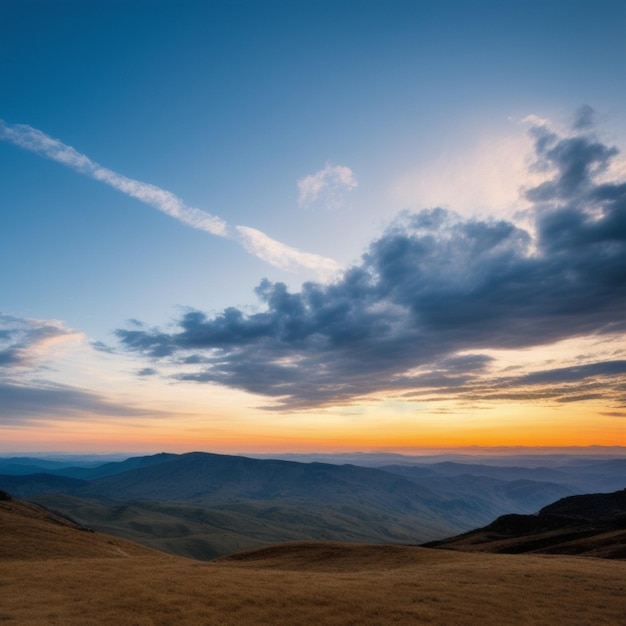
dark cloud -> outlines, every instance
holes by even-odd
[[[486,377],[469,386],[455,389],[455,397],[466,398],[474,401],[480,399],[516,401],[543,400],[551,400],[562,403],[596,399],[603,399],[606,403],[621,406],[626,403],[626,361],[621,360],[590,363],[576,366],[540,370],[518,376],[499,377]]]
[[[23,363],[25,359],[23,353],[19,350],[15,348],[7,348],[0,351],[0,367],[3,367],[15,365],[19,365]]]
[[[57,419],[82,419],[86,416],[119,417],[153,417],[160,416],[161,412],[148,410],[110,401],[95,393],[73,387],[51,383],[44,385],[20,385],[7,382],[0,382],[0,425],[19,424],[31,421],[45,421]]]
[[[582,105],[576,112],[573,126],[574,130],[586,130],[592,128],[594,125],[596,114],[595,110],[588,105]]]
[[[108,345],[101,341],[94,341],[90,343],[90,344],[93,349],[99,352],[110,354],[115,354],[116,350],[113,347]]]
[[[142,377],[148,377],[153,376],[158,374],[158,372],[156,369],[149,367],[148,367],[140,369],[137,373],[137,376]]]
[[[115,331],[125,349],[180,366],[179,380],[215,382],[272,397],[279,408],[303,408],[347,402],[371,392],[430,390],[467,392],[479,390],[490,359],[478,353],[487,349],[516,349],[549,344],[567,338],[623,332],[626,326],[626,184],[594,182],[618,152],[583,134],[562,138],[544,127],[533,128],[538,168],[552,173],[552,178],[525,193],[533,205],[536,236],[505,220],[467,220],[440,208],[400,216],[381,238],[372,243],[359,264],[347,270],[341,279],[332,284],[305,283],[299,293],[290,293],[285,285],[264,280],[256,290],[265,310],[251,315],[233,307],[212,318],[197,310],[183,314],[174,333],[136,327]],[[535,394],[539,385],[569,384],[577,375],[591,384],[625,374],[614,364],[583,366],[576,371],[554,370],[509,380],[502,393]],[[578,391],[580,397],[601,392],[586,388]],[[488,386],[482,391],[492,398],[499,391]],[[569,387],[559,397],[572,397]]]
[[[617,360],[615,361],[598,362],[578,366],[574,366],[534,372],[514,379],[516,384],[538,384],[551,385],[559,383],[567,383],[578,382],[591,378],[609,376],[621,376],[626,375],[626,360]]]

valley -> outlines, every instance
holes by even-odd
[[[482,462],[441,461],[427,462],[399,457],[403,464],[372,466],[250,458],[197,452],[180,455],[160,454],[92,465],[75,466],[26,458],[0,459],[0,489],[43,505],[91,528],[180,556],[205,560],[282,541],[343,541],[394,544],[417,544],[440,540],[487,525],[503,514],[531,514],[562,497],[588,491],[608,490],[614,485],[626,485],[626,462],[622,459],[563,459],[560,466],[529,466],[522,458],[519,465],[499,466]]]

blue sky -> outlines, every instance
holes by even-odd
[[[574,263],[576,241],[590,241],[593,224],[570,241],[572,256],[557,248],[553,225],[565,209],[602,213],[618,244],[623,204],[581,207],[603,185],[624,182],[625,11],[622,1],[4,2],[0,5],[0,313],[3,315],[5,364],[0,363],[6,448],[148,449],[178,436],[180,449],[198,431],[201,443],[234,450],[256,437],[259,447],[398,446],[399,441],[514,444],[525,426],[522,415],[554,412],[553,425],[581,430],[580,442],[617,444],[624,432],[621,246],[603,270],[588,276],[561,296],[581,315],[558,317],[540,289],[525,292],[537,304],[528,315],[517,314],[524,301],[497,304],[509,297],[478,276],[496,276],[469,248],[488,245],[475,225],[507,242],[489,258],[516,270],[507,278],[531,284],[528,258],[542,254],[545,285],[560,285],[572,267],[548,273],[556,258]],[[385,245],[402,231],[411,245],[433,236],[440,243],[424,261],[429,279],[417,285],[420,263],[412,257],[409,280],[354,295],[347,267],[376,277],[383,271]],[[311,323],[313,292],[326,310],[355,311],[336,324],[327,316],[316,320],[312,336],[263,331],[257,325],[274,319],[272,328]],[[453,302],[491,321],[491,331],[474,326],[467,315],[447,318],[441,309],[430,326],[423,321],[465,279]],[[576,401],[569,388],[540,394],[531,376],[564,384],[577,376],[585,390]],[[410,215],[439,207],[456,214],[425,225]],[[576,203],[567,184],[568,168],[587,158],[574,188],[581,194]],[[515,323],[530,329],[515,341],[502,339],[500,330]],[[594,294],[597,305],[582,313],[579,290]],[[510,422],[487,419],[476,431],[473,421],[480,415],[511,415]],[[495,398],[494,380],[517,390],[505,398]],[[278,302],[276,283],[283,283],[295,298]],[[556,435],[539,431],[532,441],[554,444]],[[444,406],[439,395],[448,392],[458,403]],[[502,422],[502,439],[486,436]],[[409,329],[403,334],[385,336],[386,328]],[[451,251],[470,246],[451,264]]]

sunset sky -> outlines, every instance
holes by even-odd
[[[626,446],[626,104],[625,3],[621,0],[445,0],[63,1],[2,0],[0,12],[0,453],[48,451],[101,452],[213,451],[232,452],[427,450],[472,446]]]

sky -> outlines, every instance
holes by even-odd
[[[239,453],[463,449],[470,447],[626,446],[626,103],[625,6],[621,0],[438,1],[368,0],[62,1],[2,0],[0,14],[0,453],[209,451]]]

